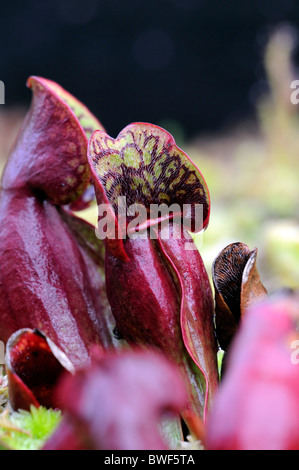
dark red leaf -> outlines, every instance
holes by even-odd
[[[128,125],[115,140],[100,130],[92,135],[89,145],[89,159],[99,207],[106,203],[107,213],[105,218],[108,228],[104,241],[106,245],[106,276],[107,294],[120,335],[131,344],[144,344],[157,347],[180,366],[189,385],[189,407],[192,412],[205,418],[218,378],[216,359],[216,344],[213,326],[213,301],[208,277],[201,258],[193,242],[184,230],[180,240],[176,240],[178,219],[192,231],[202,230],[208,226],[210,205],[208,189],[200,172],[185,153],[177,147],[173,138],[168,132],[154,125],[142,123]],[[145,208],[145,218],[139,225],[140,237],[136,237],[130,224],[132,218],[128,211],[135,203]],[[153,216],[153,206],[163,204],[173,208],[165,215]],[[170,224],[170,240],[164,241],[158,232],[166,221]],[[119,197],[125,197],[125,207],[119,208]],[[202,207],[201,217],[197,220],[197,206]],[[125,211],[125,222],[123,225],[121,209]],[[186,244],[192,245],[192,250],[185,249]],[[100,214],[99,221],[104,219]]]
[[[216,395],[212,412],[208,420],[207,435],[207,445],[208,449],[243,450],[286,450],[299,449],[299,404],[298,400],[299,392],[299,367],[298,352],[299,338],[298,331],[299,309],[299,296],[277,296],[257,304],[249,309],[243,319],[238,332],[231,346],[226,373]]]
[[[64,419],[61,425],[45,445],[44,449],[49,450],[61,449],[65,446],[70,449],[73,441],[73,448],[78,448],[78,441],[83,449],[110,450],[142,450],[151,449],[160,450],[167,449],[167,445],[162,436],[160,426],[161,419],[166,413],[177,417],[185,404],[186,394],[183,382],[176,367],[157,352],[142,350],[128,350],[118,354],[111,353],[94,362],[92,366],[79,371],[72,377],[64,379],[58,390],[58,395],[64,415]],[[68,432],[67,443],[63,440],[62,432],[66,427]]]
[[[56,408],[57,403],[54,391],[62,374],[67,372],[74,372],[73,366],[62,351],[41,333],[37,330],[23,329],[13,334],[10,338],[7,344],[6,355],[6,370],[8,378],[9,390],[9,398],[11,407],[15,410],[21,409],[26,410],[30,410],[31,405],[37,406],[41,405],[50,408]]]
[[[120,261],[108,252],[106,254],[106,281],[108,298],[121,335],[131,344],[144,344],[157,347],[180,366],[186,375],[187,381],[191,384],[189,405],[194,413],[205,416],[218,381],[216,358],[216,344],[213,326],[213,301],[207,274],[197,250],[187,252],[184,248],[184,243],[190,243],[190,239],[162,241],[146,239],[124,240],[124,246],[129,258],[128,262]]]
[[[202,415],[205,421],[206,413],[211,405],[214,393],[218,385],[217,348],[215,333],[213,322],[214,314],[214,306],[210,282],[202,259],[190,235],[184,228],[182,236],[177,237],[181,228],[174,223],[170,228],[169,237],[165,237],[162,229],[159,239],[161,252],[165,261],[175,273],[173,278],[181,294],[180,315],[180,323],[183,341],[186,349],[200,372],[196,374],[202,385],[202,391],[200,395],[201,406],[195,404],[197,413],[202,408]]]
[[[90,171],[87,164],[87,139],[86,134],[100,125],[87,109],[67,92],[53,82],[37,77],[31,77],[28,82],[33,91],[32,103],[9,159],[3,175],[0,204],[0,339],[5,342],[12,333],[21,328],[39,328],[66,353],[76,367],[89,361],[89,349],[91,344],[111,345],[111,334],[103,313],[108,311],[103,285],[102,254],[102,241],[98,240],[89,224],[74,218],[72,223],[64,210],[56,206],[70,203],[80,197],[90,180]],[[88,238],[88,246],[84,245],[83,237]],[[97,254],[92,253],[91,245]]]

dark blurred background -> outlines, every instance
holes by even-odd
[[[7,1],[0,0],[0,79],[4,81],[6,88],[6,106],[29,105],[31,95],[25,85],[28,75],[40,75],[56,81],[84,102],[97,116],[112,136],[116,136],[124,126],[133,121],[148,121],[168,127],[177,126],[182,134],[189,139],[202,132],[216,132],[226,126],[235,125],[240,120],[250,118],[255,108],[255,102],[266,86],[262,62],[263,47],[274,27],[286,22],[296,27],[299,22],[299,2],[294,0],[152,0],[147,2],[139,0],[39,0]]]

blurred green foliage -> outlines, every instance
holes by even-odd
[[[285,27],[276,31],[266,47],[264,63],[269,85],[269,93],[261,98],[257,106],[256,123],[252,124],[241,123],[240,128],[229,134],[201,139],[189,145],[186,150],[203,173],[211,193],[211,218],[209,226],[200,242],[200,250],[210,274],[211,265],[218,252],[231,242],[242,241],[252,249],[258,247],[258,266],[264,283],[270,292],[286,287],[299,288],[299,113],[299,105],[291,104],[291,82],[296,79],[292,59],[294,38],[291,30]]]
[[[11,412],[7,409],[0,414],[0,445],[4,448],[11,450],[37,450],[41,448],[45,442],[54,431],[58,425],[61,419],[61,412],[58,410],[47,409],[43,407],[36,408],[32,406],[29,412],[22,410],[18,412]]]

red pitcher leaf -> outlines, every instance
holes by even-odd
[[[33,99],[21,130],[5,169],[2,181],[3,190],[24,187],[30,188],[34,193],[57,204],[68,204],[77,199],[86,187],[90,179],[90,171],[87,162],[87,137],[78,119],[71,109],[53,90],[49,85],[48,81],[37,77],[32,77],[27,81],[33,92]]]
[[[99,304],[100,300],[95,297],[93,282],[97,284],[99,276],[95,279],[91,270],[91,258],[87,261],[87,256],[82,255],[82,250],[69,226],[65,223],[56,207],[46,201],[41,202],[36,197],[26,197],[19,191],[7,191],[2,198],[0,217],[1,222],[0,239],[0,319],[0,339],[5,342],[15,330],[28,327],[40,329],[65,352],[76,367],[89,361],[89,349],[91,344],[107,344],[110,340]]]
[[[299,357],[298,353],[299,337],[298,331],[299,311],[299,300],[298,295],[280,295],[267,299],[249,308],[241,323],[240,328],[231,346],[227,371],[215,397],[213,409],[209,417],[207,429],[207,445],[208,449],[231,450],[299,450],[299,404],[298,400],[299,392]]]
[[[85,133],[88,140],[90,138],[92,133],[96,130],[106,131],[101,123],[90,111],[85,105],[54,81],[40,77],[33,76],[29,78],[28,82],[28,86],[34,86],[35,81],[39,83],[46,88],[50,90],[62,100],[70,108],[77,118]]]
[[[212,269],[212,273],[215,290],[216,312],[216,330],[219,343],[222,349],[227,350],[230,343],[238,328],[240,321],[248,307],[267,296],[267,292],[260,279],[256,265],[257,249],[251,250],[243,243],[232,243],[223,249],[214,261]]]
[[[94,131],[89,143],[89,159],[97,196],[98,204],[109,204],[107,222],[118,234],[113,241],[110,233],[107,237],[107,247],[118,257],[125,260],[126,256],[123,252],[123,232],[128,228],[120,223],[120,211],[124,211],[127,217],[129,208],[137,204],[145,208],[146,212],[145,220],[140,225],[140,229],[154,225],[162,220],[184,216],[184,222],[189,223],[191,231],[200,231],[208,225],[210,208],[208,188],[200,172],[186,154],[176,146],[174,139],[168,132],[157,126],[146,123],[133,123],[125,128],[115,140],[102,131]],[[165,204],[173,209],[164,216],[158,211]],[[196,206],[200,206],[201,210],[200,225],[197,222]],[[124,206],[120,206],[120,200],[122,196],[126,198]],[[157,209],[154,215],[153,208]]]
[[[89,361],[90,344],[113,344],[102,313],[101,301],[107,307],[104,291],[95,295],[95,291],[103,285],[103,274],[98,266],[101,261],[99,256],[91,256],[91,249],[83,250],[83,241],[70,225],[63,219],[61,210],[51,203],[66,204],[79,197],[91,178],[87,163],[87,138],[83,128],[72,110],[54,90],[55,86],[44,79],[32,77],[28,81],[33,91],[33,101],[11,154],[2,178],[0,209],[0,338],[5,343],[11,334],[21,328],[39,328],[64,351],[76,367]]]
[[[201,259],[194,253],[185,252],[179,240],[163,242],[149,239],[136,238],[132,240],[128,238],[123,242],[130,261],[123,262],[106,251],[106,276],[107,294],[117,326],[122,336],[131,344],[143,344],[157,347],[180,366],[188,382],[192,384],[190,391],[189,406],[194,413],[203,415],[216,385],[218,377],[217,373],[215,339],[213,332],[213,306],[211,293]],[[189,279],[182,280],[187,274],[189,262],[191,270],[195,270]],[[183,266],[177,268],[183,256],[187,258]],[[172,258],[165,260],[167,252]],[[202,332],[205,327],[205,336]],[[176,255],[178,259],[173,261]]]
[[[95,232],[95,227],[91,224],[85,220],[67,211],[63,208],[59,208],[59,212],[62,218],[71,230],[76,238],[77,241],[80,247],[84,249],[84,252],[87,252],[92,260],[96,262],[98,269],[101,273],[102,280],[102,284],[104,285],[105,277],[105,249],[103,241],[98,239]]]
[[[105,274],[105,254],[104,243],[96,237],[95,231],[95,227],[84,220],[66,212],[61,207],[60,212],[61,216],[68,226],[76,240],[88,272],[90,281],[89,286],[101,330],[100,336],[102,345],[108,348],[113,344],[118,348],[122,343],[115,336],[114,332],[116,327],[115,320],[112,314],[110,305],[108,301],[106,293]]]
[[[118,354],[112,353],[106,355],[91,367],[79,371],[72,377],[65,378],[58,389],[58,396],[64,416],[68,426],[73,426],[74,434],[84,449],[105,450],[165,450],[167,446],[160,433],[159,426],[162,417],[170,413],[177,417],[181,409],[185,405],[186,395],[184,384],[176,367],[163,356],[155,352],[143,350],[128,350]],[[62,449],[60,427],[56,430],[43,449],[50,450]],[[66,425],[64,420],[60,426]]]
[[[181,295],[180,323],[184,344],[194,363],[198,366],[197,380],[201,381],[200,394],[200,404],[203,410],[202,414],[205,420],[206,412],[210,407],[211,401],[218,384],[217,351],[217,346],[213,322],[214,318],[214,306],[211,287],[207,273],[201,257],[189,233],[183,228],[183,234],[181,234],[181,227],[172,223],[168,228],[161,230],[159,234],[160,249],[164,259],[166,258],[172,269],[176,274]],[[198,403],[197,411],[201,408]]]
[[[90,111],[85,105],[54,81],[40,77],[31,77],[28,81],[29,87],[32,80],[37,80],[54,93],[64,102],[68,105],[77,118],[85,133],[87,140],[91,137],[92,133],[96,130],[106,131],[101,123]],[[92,183],[90,183],[80,197],[73,202],[72,202],[70,207],[72,211],[80,211],[89,207],[91,203],[95,201],[94,187]]]
[[[177,147],[173,138],[168,132],[154,125],[143,123],[135,123],[126,127],[115,140],[99,130],[92,135],[89,145],[89,159],[95,187],[99,211],[99,222],[96,234],[106,242],[106,278],[107,294],[118,330],[123,338],[130,343],[155,346],[180,365],[189,384],[189,405],[195,413],[203,415],[217,379],[215,339],[211,331],[213,315],[211,289],[200,257],[187,256],[184,268],[179,266],[182,255],[183,244],[172,240],[162,248],[156,232],[170,222],[173,231],[170,235],[171,240],[178,227],[184,226],[192,231],[201,230],[207,226],[209,217],[209,193],[202,175],[184,152]],[[187,275],[189,262],[195,270],[190,287],[181,277]],[[136,213],[143,212],[143,219],[136,224]],[[202,330],[207,326],[207,340],[203,339]],[[210,380],[211,394],[207,385]],[[162,211],[162,206],[166,207],[167,211]],[[105,223],[107,231],[103,230]]]
[[[11,407],[15,410],[21,409],[29,411],[31,405],[36,407],[41,405],[50,408],[56,408],[55,390],[61,375],[67,371],[73,374],[74,370],[73,365],[59,348],[38,330],[22,329],[14,333],[8,340],[6,351],[6,369],[8,378],[9,390],[9,398]]]
[[[122,336],[131,343],[153,345],[179,358],[183,355],[184,347],[181,335],[180,320],[180,295],[166,266],[161,258],[156,240],[145,239],[124,240],[125,249],[130,261],[125,262],[114,257],[110,252],[106,251],[106,278],[107,294],[117,326]]]

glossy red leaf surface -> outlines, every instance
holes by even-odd
[[[111,336],[102,312],[107,310],[107,300],[101,305],[101,290],[104,282],[101,267],[101,241],[97,240],[89,224],[74,218],[74,224],[60,206],[70,203],[80,197],[90,180],[90,173],[87,163],[87,138],[83,125],[98,126],[98,122],[77,100],[50,81],[32,76],[28,82],[33,91],[33,100],[3,174],[0,204],[0,339],[5,342],[12,333],[21,328],[39,328],[66,353],[76,367],[89,361],[89,344],[111,344]],[[97,261],[91,249],[84,244],[81,231],[89,231],[89,246],[93,237],[93,247],[97,246]],[[78,118],[72,108],[78,112]]]
[[[128,350],[118,354],[112,353],[106,355],[94,362],[92,366],[79,371],[72,377],[64,379],[58,390],[58,395],[64,414],[64,420],[61,425],[45,445],[44,449],[49,450],[78,448],[78,441],[83,449],[105,450],[165,450],[167,446],[160,432],[159,423],[165,414],[179,415],[181,408],[185,406],[186,394],[184,384],[176,367],[163,356],[156,352],[141,350]],[[62,435],[62,430],[66,430],[67,439]]]
[[[299,449],[299,404],[298,400],[299,390],[299,356],[298,352],[299,338],[298,332],[299,310],[299,297],[287,296],[271,296],[271,298],[256,305],[249,309],[232,344],[226,373],[216,395],[212,412],[209,418],[207,430],[207,445],[209,449],[256,450],[286,450]]]
[[[213,396],[218,386],[217,346],[213,322],[214,314],[214,305],[210,283],[203,261],[189,233],[185,229],[181,237],[177,236],[181,228],[174,224],[170,227],[169,237],[164,237],[163,230],[160,233],[159,239],[161,252],[164,256],[164,260],[175,273],[174,280],[181,294],[180,305],[180,324],[184,345],[190,356],[200,371],[199,375],[203,390],[205,391],[201,406],[204,419],[211,405]]]
[[[115,140],[99,130],[92,135],[89,145],[89,159],[99,205],[106,204],[108,217],[116,227],[116,236],[110,237],[111,233],[107,231],[106,246],[106,276],[107,294],[118,329],[123,337],[132,344],[144,344],[158,347],[180,366],[189,385],[189,407],[192,412],[205,418],[213,392],[217,385],[216,344],[213,326],[213,301],[208,277],[201,258],[193,242],[184,230],[180,235],[180,240],[175,240],[179,230],[178,219],[184,225],[191,221],[189,229],[205,229],[208,223],[210,207],[208,190],[202,175],[186,154],[176,146],[174,139],[168,132],[152,124],[136,123],[126,127]],[[128,226],[120,226],[123,214],[119,213],[118,199],[125,196],[127,216],[128,208],[135,204],[142,205],[147,215],[139,227],[142,236],[134,238],[130,225],[130,213],[125,222]],[[175,209],[164,216],[152,218],[152,206],[162,204],[176,204]],[[165,222],[169,223],[170,233],[167,241],[160,236],[159,230],[165,228]],[[196,205],[202,208],[200,224],[196,218]],[[188,204],[189,208],[186,215],[185,209]],[[121,232],[125,227],[126,233]]]
[[[10,156],[2,180],[2,190],[8,190],[27,187],[35,194],[57,204],[67,204],[77,199],[86,187],[90,177],[90,171],[86,164],[87,146],[87,137],[78,119],[72,110],[61,97],[57,95],[49,85],[49,81],[38,77],[30,77],[28,84],[33,92],[32,102]]]
[[[6,370],[8,378],[9,388],[9,398],[12,409],[17,410],[21,409],[29,411],[31,405],[37,407],[41,405],[50,408],[56,408],[57,404],[55,393],[57,384],[62,375],[67,372],[74,372],[72,365],[62,351],[42,334],[38,330],[22,329],[13,334],[10,338],[7,344],[6,355]]]
[[[106,254],[106,274],[107,294],[118,328],[125,339],[132,344],[144,344],[158,347],[170,358],[179,364],[191,383],[189,405],[194,413],[204,416],[218,381],[218,375],[216,361],[216,343],[213,328],[213,301],[207,275],[198,251],[185,251],[184,246],[190,239],[180,240],[158,241],[147,239],[124,240],[124,246],[130,260],[126,262],[120,261],[108,252]]]

